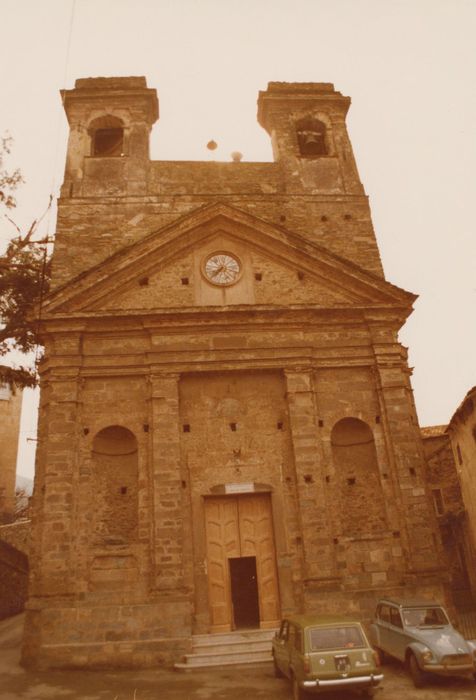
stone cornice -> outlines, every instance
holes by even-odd
[[[224,234],[275,259],[293,265],[299,265],[303,270],[323,283],[333,285],[349,297],[349,306],[396,306],[407,309],[407,316],[416,296],[391,284],[380,277],[337,255],[296,233],[258,218],[234,207],[221,203],[214,203],[199,209],[148,235],[141,240],[116,252],[111,257],[58,288],[44,301],[43,314],[48,315],[64,311],[69,315],[81,309],[94,309],[96,313],[102,299],[109,299],[150,269],[161,267],[197,245],[218,234]]]

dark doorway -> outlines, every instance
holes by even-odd
[[[257,578],[256,561],[255,557],[229,558],[229,561],[234,623],[235,628],[254,627],[259,627],[260,620]]]

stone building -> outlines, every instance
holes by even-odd
[[[156,93],[140,78],[78,79],[75,89],[62,92],[70,129],[65,179],[59,204],[52,291],[42,310],[43,361],[30,588],[23,653],[23,663],[42,666],[148,665],[171,662],[191,648],[192,635],[254,627],[273,628],[283,614],[307,610],[352,612],[368,618],[380,593],[444,596],[443,552],[431,498],[424,481],[424,454],[412,396],[406,352],[396,337],[416,297],[385,280],[365,193],[359,178],[345,124],[350,101],[327,83],[271,83],[258,97],[258,121],[272,139],[274,162],[174,162],[149,160],[149,133],[159,114]]]
[[[476,600],[476,559],[474,555],[468,511],[464,503],[459,475],[446,425],[421,428],[427,466],[426,471],[426,480],[439,526],[447,563],[452,601],[455,607],[460,609],[473,607]]]
[[[22,397],[22,393],[19,389],[14,392],[7,386],[0,384],[0,524],[9,522],[13,519],[15,507],[15,492],[16,470]]]
[[[476,601],[476,386],[469,390],[451,418],[446,431],[449,437],[458,474],[465,511],[465,526],[467,533],[466,543],[467,541],[468,556],[473,564],[469,567],[474,597]]]

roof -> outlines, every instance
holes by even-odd
[[[423,427],[420,428],[421,436],[424,438],[438,437],[444,435],[448,426],[446,425],[439,425]]]
[[[473,386],[467,393],[463,400],[457,408],[450,420],[446,430],[450,431],[455,424],[458,419],[460,419],[464,422],[474,410],[474,402],[476,399],[476,386]]]
[[[302,627],[306,627],[319,625],[352,624],[360,624],[361,620],[351,617],[346,617],[341,615],[321,614],[316,614],[306,613],[308,614],[286,616],[285,619]]]

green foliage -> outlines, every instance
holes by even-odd
[[[16,235],[10,241],[0,260],[0,357],[5,356],[13,350],[29,353],[37,349],[37,323],[35,310],[48,290],[50,270],[50,264],[46,254],[46,242],[34,240],[39,221],[34,221],[27,232],[23,233],[7,214],[5,210],[11,210],[17,205],[12,193],[23,180],[19,169],[9,173],[4,169],[5,155],[10,152],[11,138],[2,137],[0,141],[0,208],[4,210],[3,215],[16,228]],[[16,369],[0,363],[0,382],[19,387],[32,387],[38,383],[36,367],[21,366]]]

